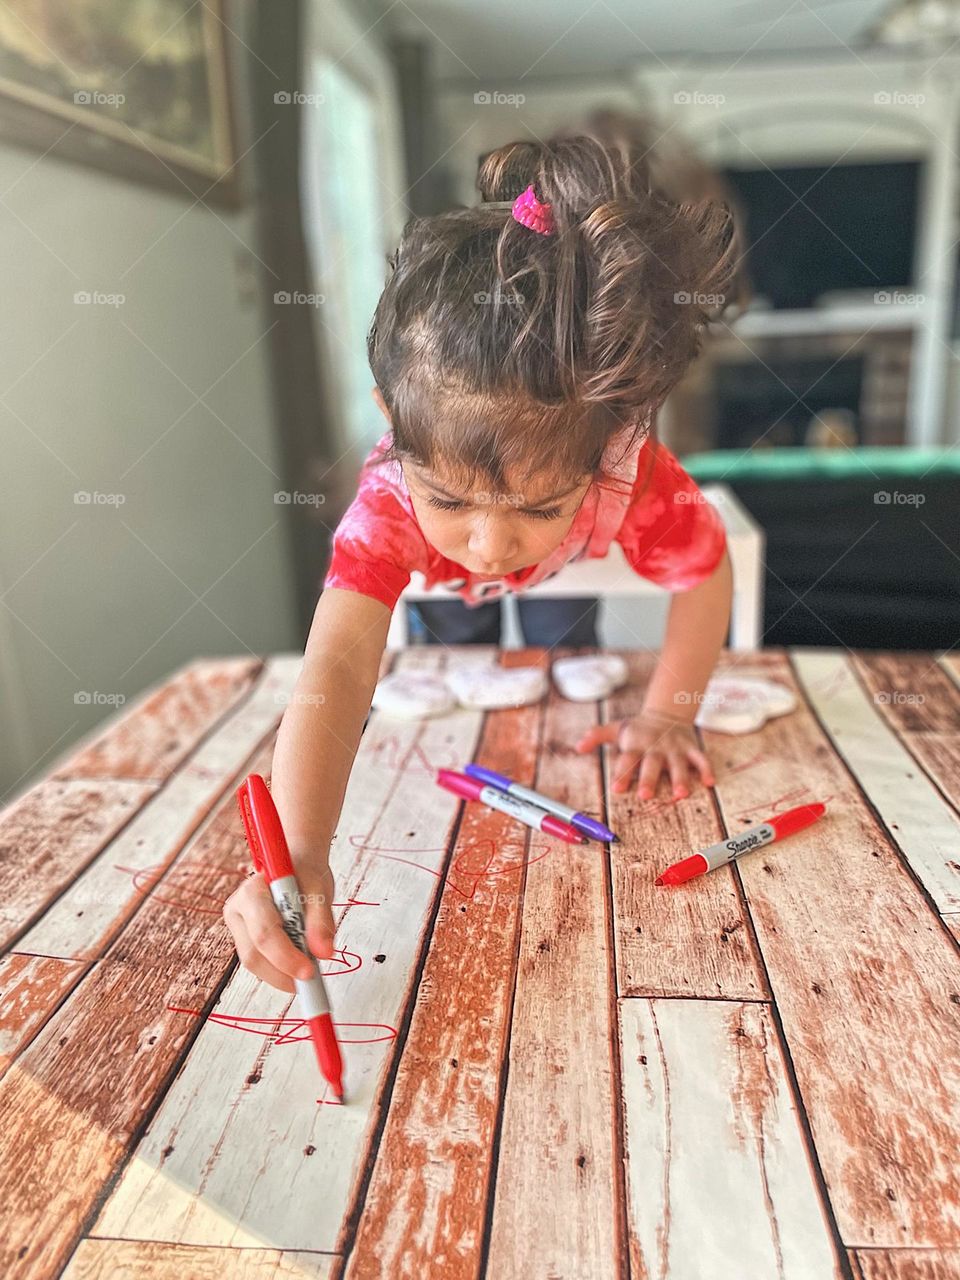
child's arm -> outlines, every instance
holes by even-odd
[[[644,702],[644,711],[664,715],[691,725],[699,708],[700,698],[714,669],[728,630],[732,599],[732,572],[728,553],[724,551],[722,558],[711,576],[689,591],[675,594],[672,598],[661,656],[650,682]]]
[[[329,866],[329,846],[338,821],[346,786],[376,683],[391,615],[383,603],[353,591],[327,587],[320,596],[305,651],[303,667],[280,726],[273,759],[271,792],[283,826],[304,901],[308,946],[319,957],[332,956],[334,925],[332,911],[333,881]],[[242,964],[254,974],[281,989],[293,992],[292,976],[307,977],[308,962],[287,937],[262,875],[248,877],[225,903],[224,918],[233,935]]]
[[[683,798],[689,791],[689,766],[692,762],[707,787],[714,784],[709,760],[699,748],[692,725],[727,633],[732,599],[732,571],[726,550],[712,575],[691,590],[673,595],[661,655],[647,691],[641,714],[591,731],[577,745],[577,751],[590,751],[603,742],[616,743],[620,754],[615,766],[612,790],[619,792],[627,790],[639,769],[638,792],[640,799],[650,799],[656,792],[661,774],[666,772],[672,784],[674,798]]]

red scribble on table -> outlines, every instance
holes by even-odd
[[[820,694],[824,697],[828,697],[835,693],[853,679],[852,673],[848,667],[843,665],[826,677],[810,682],[810,689]]]
[[[411,853],[415,855],[444,854],[446,846],[417,849],[406,847],[375,846],[368,843],[363,835],[349,836],[349,843],[357,850],[409,865],[426,872],[439,880],[446,879],[447,886],[466,900],[473,900],[484,878],[512,873],[541,860],[554,851],[550,847],[543,849],[534,856],[528,856],[523,842],[507,842],[498,846],[493,839],[484,839],[465,845],[452,860],[446,873],[402,855]],[[514,855],[507,866],[492,867],[497,855]]]
[[[160,892],[150,892],[161,880],[166,869],[165,864],[160,863],[144,868],[133,868],[114,863],[115,869],[131,876],[134,890],[142,895],[151,894],[151,901],[158,902],[186,911],[217,916],[222,915],[224,900],[216,895],[198,888],[193,881],[197,873],[188,863],[171,867],[170,872],[163,881]],[[332,907],[379,906],[379,902],[361,900],[350,897],[344,902],[333,902]]]
[[[194,881],[196,873],[187,864],[171,867],[163,883],[162,891],[152,893],[151,900],[175,907],[182,910],[211,915],[221,915],[223,910],[223,899],[197,887]],[[114,864],[115,869],[131,876],[134,890],[143,895],[149,894],[165,874],[165,864],[158,864],[145,868],[132,868]]]
[[[716,782],[722,781],[725,778],[750,770],[763,762],[764,756],[762,748],[751,758],[739,764],[728,767],[722,774],[716,775]]]
[[[766,801],[742,810],[737,814],[739,821],[749,822],[752,815],[760,814],[773,815],[805,803],[813,803],[818,802],[826,804],[835,798],[832,794],[825,796],[814,793],[809,786],[803,785],[784,793],[773,801]]]
[[[214,1012],[205,1017],[205,1022],[214,1022],[232,1029],[262,1036],[278,1044],[310,1041],[311,1037],[303,1019],[294,1017],[257,1018]],[[387,1024],[374,1024],[339,1022],[333,1024],[337,1031],[337,1041],[342,1044],[372,1044],[396,1039],[397,1030]],[[385,1033],[351,1038],[340,1034],[340,1028],[362,1028],[366,1030]],[[204,1018],[202,1010],[166,1005],[168,1011]]]
[[[420,743],[402,744],[397,736],[390,736],[378,742],[373,746],[371,754],[374,759],[370,762],[395,771],[399,774],[406,772],[434,777],[439,768],[459,768],[460,762],[453,753],[453,747],[446,748],[443,762],[431,760]]]

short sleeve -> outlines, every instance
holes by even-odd
[[[672,453],[660,442],[649,442],[640,452],[637,478],[628,512],[616,537],[630,565],[638,574],[670,591],[685,591],[697,586],[711,575],[721,560],[726,544],[726,534],[722,519]]]
[[[396,493],[376,475],[376,467],[367,466],[362,473],[357,495],[345,513],[334,534],[330,563],[324,581],[324,586],[354,591],[378,600],[392,611],[401,593],[410,580],[412,570],[421,567],[424,546],[423,537],[412,511],[407,510]]]

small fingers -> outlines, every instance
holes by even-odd
[[[670,754],[668,758],[669,766],[669,772],[673,790],[673,799],[679,799],[686,798],[689,794],[689,777],[687,759],[683,754],[675,752]]]
[[[245,881],[236,894],[230,897],[224,907],[224,919],[236,938],[238,925],[242,925],[246,939],[270,966],[291,978],[296,977],[306,978],[312,975],[313,967],[310,961],[294,944],[286,934],[279,914],[263,877],[259,875]],[[253,973],[258,971],[251,965],[246,965]]]
[[[696,748],[691,747],[687,753],[688,758],[699,772],[702,781],[705,786],[710,787],[714,785],[715,780],[712,767],[708,758],[703,752]]]
[[[238,916],[232,918],[229,923],[241,964],[255,976],[275,987],[292,994],[295,990],[294,982],[289,975],[277,969],[259,953],[250,939],[242,918]]]
[[[620,721],[612,724],[598,726],[590,730],[576,743],[575,750],[579,753],[588,752],[603,744],[615,742],[620,730]]]
[[[643,758],[638,784],[638,794],[640,799],[647,800],[652,799],[656,792],[660,776],[666,764],[665,758],[662,753],[655,751],[648,751]]]
[[[262,919],[258,916],[254,921],[246,922],[249,937],[255,947],[268,963],[291,977],[308,978],[313,975],[313,965],[293,943],[287,935],[284,929],[278,913],[274,911],[273,918]]]
[[[622,752],[617,758],[613,773],[612,790],[616,793],[621,793],[627,791],[636,770],[642,758],[641,753],[629,752]]]

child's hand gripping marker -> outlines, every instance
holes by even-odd
[[[282,921],[284,931],[296,947],[308,957],[314,967],[314,976],[308,979],[294,979],[301,1015],[308,1026],[322,1074],[338,1098],[343,1102],[342,1061],[330,1014],[330,1005],[316,959],[306,947],[301,894],[278,813],[263,776],[251,773],[237,790],[238,805],[255,867],[265,878]]]

